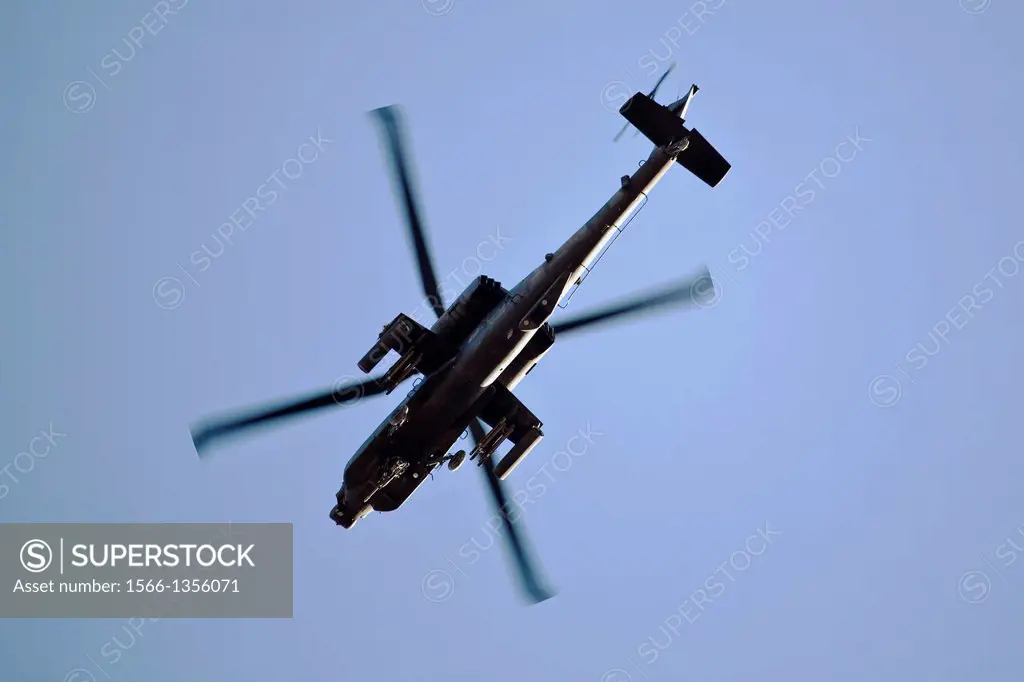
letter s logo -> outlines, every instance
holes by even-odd
[[[63,98],[65,106],[69,111],[79,114],[88,112],[94,107],[96,98],[96,92],[92,85],[84,81],[74,81],[67,86],[64,92]]]

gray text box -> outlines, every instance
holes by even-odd
[[[0,524],[0,618],[291,618],[293,614],[293,529],[291,524]]]

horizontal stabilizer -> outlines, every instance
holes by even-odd
[[[620,114],[658,147],[665,146],[689,136],[689,146],[676,158],[677,162],[711,187],[715,187],[725,176],[732,167],[713,146],[696,130],[688,130],[678,114],[656,102],[642,93],[637,93],[620,108]]]
[[[711,187],[716,187],[727,174],[731,168],[730,164],[695,128],[688,133],[689,145],[677,158],[677,162]]]
[[[665,146],[676,140],[681,139],[685,134],[686,130],[681,119],[664,107],[642,93],[637,93],[620,108],[620,114],[657,146]]]

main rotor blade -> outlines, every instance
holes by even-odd
[[[440,294],[435,270],[425,236],[425,230],[413,187],[407,157],[406,147],[401,130],[400,112],[397,106],[389,106],[374,110],[383,131],[394,178],[401,195],[408,229],[412,240],[424,290],[433,309],[439,318],[444,314],[445,306]]]
[[[230,417],[224,416],[204,421],[192,427],[191,432],[194,444],[201,458],[205,455],[204,451],[213,442],[230,436],[237,435],[249,429],[294,417],[310,412],[329,407],[336,407],[354,403],[364,398],[384,393],[384,387],[374,378],[359,383],[342,385],[331,390],[302,399],[290,401],[277,406],[258,409],[251,408],[241,415]]]
[[[470,431],[474,442],[474,446],[480,443],[486,435],[485,427],[479,418],[474,418],[470,425]]]
[[[588,327],[620,317],[624,317],[667,305],[691,303],[700,305],[704,301],[712,298],[714,294],[714,284],[709,271],[705,269],[698,277],[688,279],[657,292],[636,297],[601,309],[559,322],[550,324],[556,336]]]
[[[484,457],[481,464],[493,502],[502,520],[508,547],[521,587],[532,603],[540,603],[555,595],[541,585],[527,551],[524,542],[520,537],[516,527],[519,519],[513,520],[510,516],[509,503],[505,494],[502,483],[495,473],[492,457]],[[470,425],[472,437],[477,444],[485,437],[485,428],[478,418],[474,418]]]

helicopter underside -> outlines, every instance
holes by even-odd
[[[449,458],[445,453],[426,455],[415,450],[400,451],[389,443],[383,443],[380,450],[364,450],[355,465],[347,471],[343,485],[336,495],[337,503],[331,510],[331,518],[339,525],[349,528],[372,511],[389,512],[401,507],[442,462]]]
[[[503,481],[543,438],[540,420],[531,412],[504,386],[495,383],[485,393],[480,402],[484,407],[472,411],[471,416],[453,420],[452,426],[440,433],[406,414],[400,425],[381,431],[378,436],[368,443],[347,468],[344,482],[336,497],[337,503],[331,511],[331,518],[339,525],[349,528],[372,511],[387,512],[398,510],[439,466],[446,463],[454,471],[467,459],[480,464],[483,458],[492,458],[507,440],[513,447],[495,464],[495,475]],[[478,417],[490,428],[469,453],[459,446],[468,435],[469,422]],[[422,443],[434,442],[435,447],[422,448]]]

